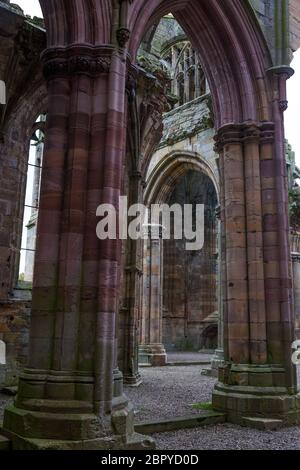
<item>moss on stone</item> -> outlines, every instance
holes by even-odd
[[[200,410],[211,410],[213,409],[212,404],[211,402],[202,402],[198,403],[192,404],[192,408]]]

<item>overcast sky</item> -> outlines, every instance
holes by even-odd
[[[23,9],[24,13],[29,15],[33,17],[34,16],[42,17],[42,14],[40,6],[38,0],[14,0],[16,1],[12,2],[17,4]]]

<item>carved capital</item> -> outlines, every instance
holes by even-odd
[[[255,124],[248,124],[250,125],[243,126],[241,130],[242,138],[243,142],[252,142],[259,143],[260,141],[261,131],[259,127]]]
[[[261,130],[260,143],[263,144],[268,144],[266,143],[272,144],[274,143],[275,135],[275,124],[272,122],[266,122],[261,125]]]
[[[118,43],[121,48],[124,48],[128,42],[130,38],[131,31],[127,28],[120,28],[116,31],[116,35]]]
[[[279,104],[280,111],[285,112],[288,108],[288,100],[281,100],[280,99]]]
[[[224,147],[229,144],[236,144],[241,143],[242,134],[241,133],[241,124],[227,124],[219,129],[217,133],[214,138],[215,142],[215,150],[217,153],[221,153]]]
[[[49,79],[60,76],[66,77],[73,76],[76,74],[84,74],[94,76],[109,72],[111,61],[111,55],[112,51],[108,48],[96,48],[84,46],[81,47],[77,46],[64,49],[49,49],[43,54],[42,58],[44,65],[43,70],[45,78]]]
[[[244,144],[248,142],[254,142],[258,144],[267,143],[274,143],[274,123],[270,122],[260,123],[245,122],[240,124],[232,124],[226,125],[219,129],[215,137],[215,150],[217,153],[221,153],[225,146],[231,144]]]

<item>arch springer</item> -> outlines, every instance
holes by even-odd
[[[228,124],[220,128],[217,132],[214,138],[215,142],[215,146],[214,148],[216,153],[221,153],[226,145],[235,144],[243,144],[249,142],[254,142],[258,144],[269,143],[274,143],[275,125],[273,122],[263,122],[261,123],[247,122],[244,123],[236,124]]]

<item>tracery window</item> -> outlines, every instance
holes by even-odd
[[[180,106],[201,96],[208,92],[207,82],[198,56],[192,47],[190,42],[186,41],[180,41],[173,44],[165,49],[162,54],[162,62],[165,68],[168,66],[168,70],[170,74],[172,82],[171,91],[173,95],[177,96],[178,100],[177,106]]]
[[[44,141],[44,131],[45,115],[41,115],[37,120],[30,144],[30,149],[28,161],[27,176],[26,191],[24,209],[22,238],[20,254],[19,275],[19,287],[30,288],[33,280],[33,274],[36,245],[36,235],[39,205],[41,175],[43,159]]]

